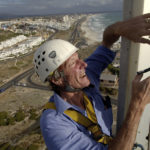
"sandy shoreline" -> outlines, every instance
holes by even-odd
[[[87,42],[90,46],[90,44],[94,44],[95,42],[99,42],[97,38],[96,39],[96,35],[94,35],[94,33],[88,26],[88,21],[91,17],[95,15],[96,14],[92,14],[88,15],[86,19],[81,25],[81,30],[83,31],[84,35],[87,40]]]
[[[89,45],[91,45],[97,42],[101,43],[99,42],[101,42],[99,38],[98,40],[96,33],[92,31],[88,25],[88,20],[92,17],[96,15],[97,14],[92,14],[88,15],[86,19],[81,25],[81,29],[84,35],[84,37],[85,37],[88,44]],[[115,43],[114,44],[112,48],[112,49],[117,50],[119,50],[121,45],[120,44],[121,40],[120,40]]]

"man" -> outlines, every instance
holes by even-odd
[[[48,41],[37,50],[34,57],[35,69],[40,78],[43,82],[47,81],[51,83],[55,94],[50,99],[50,101],[43,112],[41,118],[41,129],[46,144],[49,150],[131,150],[134,143],[140,118],[146,104],[150,103],[150,77],[140,82],[142,75],[136,76],[133,82],[131,101],[127,115],[121,129],[113,139],[111,137],[112,111],[110,105],[106,106],[102,99],[99,89],[99,80],[101,72],[106,68],[108,64],[112,62],[116,54],[110,50],[111,46],[117,41],[120,36],[124,37],[135,42],[145,43],[150,44],[150,40],[143,38],[146,35],[150,35],[150,21],[149,23],[150,14],[144,14],[146,15],[139,16],[126,21],[118,22],[106,28],[104,32],[102,44],[97,48],[93,54],[83,61],[78,57],[77,48],[70,43],[59,39]],[[88,121],[89,125],[86,125]]]

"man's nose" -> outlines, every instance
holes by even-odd
[[[87,67],[87,63],[82,60],[79,60],[80,64],[80,66],[86,68]]]

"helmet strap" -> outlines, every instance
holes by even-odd
[[[63,71],[63,76],[61,77],[63,77],[66,84],[64,88],[61,90],[68,92],[78,92],[82,90],[81,88],[74,88],[71,86],[69,84],[67,80],[65,74],[64,76],[64,72]]]
[[[69,85],[66,85],[64,89],[63,90],[67,92],[78,92],[82,90],[83,89],[78,88],[74,88]]]
[[[53,75],[55,79],[56,80],[60,78],[63,78],[65,83],[65,86],[61,87],[62,86],[58,86],[60,90],[67,92],[78,92],[82,90],[83,89],[78,88],[74,88],[71,86],[69,84],[65,75],[63,71],[61,71],[55,70],[53,74]]]

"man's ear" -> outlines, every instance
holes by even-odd
[[[52,78],[51,80],[55,85],[62,86],[63,84],[63,78],[61,77],[58,79]]]

